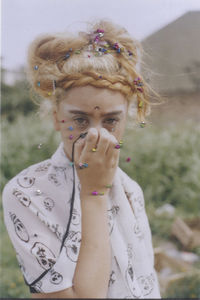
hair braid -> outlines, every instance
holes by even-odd
[[[99,28],[103,28],[105,32],[103,39],[110,45],[117,43],[122,47],[131,53],[130,58],[124,50],[120,54],[115,51],[109,54],[98,57],[86,55],[86,51],[82,50],[90,45],[91,34],[80,32],[77,37],[69,33],[40,36],[30,45],[28,55],[28,71],[29,79],[35,91],[44,98],[48,98],[52,102],[57,103],[60,99],[61,91],[66,91],[74,87],[89,85],[99,88],[108,88],[108,89],[121,92],[125,96],[129,102],[136,97],[137,101],[138,115],[139,120],[144,120],[149,104],[149,94],[150,88],[136,68],[138,61],[138,52],[142,50],[139,43],[131,38],[125,29],[106,21],[101,21],[91,26],[91,32],[95,32]],[[137,87],[134,83],[135,78],[142,78],[142,89]]]

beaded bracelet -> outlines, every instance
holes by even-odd
[[[92,195],[96,196],[99,195],[104,195],[104,192],[99,192],[95,190],[95,191],[92,192]],[[104,187],[109,188],[113,187],[112,186],[112,184],[108,184]]]

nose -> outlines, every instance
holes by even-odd
[[[99,132],[100,129],[104,127],[103,126],[101,122],[102,121],[98,121],[96,120],[92,122],[91,121],[90,128],[94,128]]]

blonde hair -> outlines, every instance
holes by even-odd
[[[59,102],[62,98],[63,92],[75,87],[90,85],[99,88],[107,88],[112,90],[121,92],[130,103],[135,101],[137,108],[137,115],[139,122],[144,121],[146,115],[149,109],[149,93],[151,89],[137,69],[137,66],[142,49],[141,45],[128,34],[127,30],[109,21],[102,20],[94,24],[90,25],[89,31],[91,34],[80,32],[76,35],[67,32],[51,35],[44,35],[37,38],[31,43],[28,53],[28,78],[35,92],[43,98],[48,99],[55,104]],[[88,51],[82,50],[77,52],[76,49],[84,49],[91,43],[90,38],[92,33],[96,32],[99,28],[104,30],[104,35],[102,39],[110,45],[118,43],[120,47],[126,50],[119,53],[116,51],[111,51],[111,53],[100,55],[102,56],[88,55]],[[134,83],[134,80],[139,77],[142,82],[142,93]],[[66,59],[67,53],[71,56]]]

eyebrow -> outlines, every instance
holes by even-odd
[[[75,110],[70,110],[69,113],[75,114],[88,115],[92,115],[91,113],[83,112],[85,111]],[[102,115],[102,116],[113,115],[119,115],[123,113],[123,111],[121,110],[117,111],[113,111],[103,114]]]

